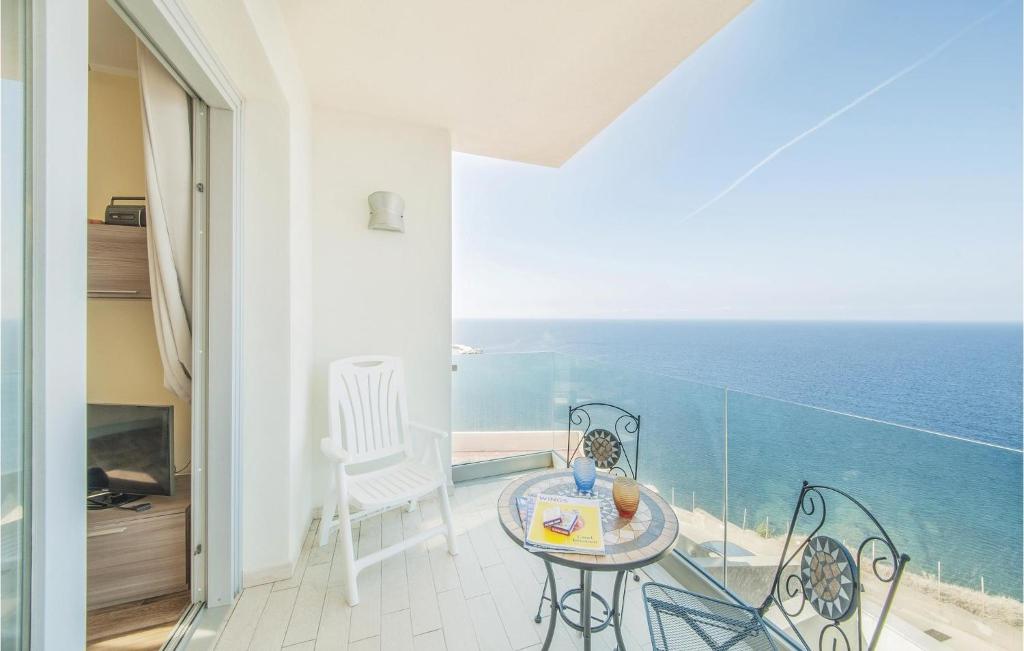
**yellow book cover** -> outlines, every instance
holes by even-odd
[[[542,494],[538,494],[535,499],[526,538],[526,546],[551,551],[564,551],[599,555],[604,553],[603,531],[599,504],[598,500]]]

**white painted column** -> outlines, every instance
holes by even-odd
[[[88,61],[88,2],[32,1],[32,106],[31,110],[32,200],[32,476],[31,505],[32,533],[30,631],[32,648],[57,651],[84,648],[86,601],[86,384],[85,357],[87,221],[86,217]]]

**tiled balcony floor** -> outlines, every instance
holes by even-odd
[[[216,648],[224,650],[285,648],[294,651],[330,649],[386,650],[539,649],[548,625],[547,616],[539,626],[533,622],[544,577],[544,563],[510,541],[497,523],[494,503],[510,476],[457,484],[453,502],[459,535],[460,555],[451,558],[441,536],[363,571],[359,577],[361,603],[352,609],[345,604],[340,583],[342,564],[335,557],[335,541],[322,548],[315,545],[317,521],[310,528],[294,578],[244,589],[227,623]],[[357,525],[360,556],[440,521],[436,501],[427,501],[412,513],[396,510]],[[640,582],[629,581],[624,610],[624,637],[628,649],[649,649],[648,632],[639,591]],[[582,639],[561,622],[556,629],[553,649],[582,649]],[[595,574],[594,589],[611,599],[613,574]],[[610,628],[595,636],[593,649],[613,649],[616,641]],[[578,573],[566,569],[558,574],[560,592],[578,582]],[[660,567],[655,566],[640,575],[642,579],[674,583]]]

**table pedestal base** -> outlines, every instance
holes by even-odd
[[[559,605],[559,610],[563,621],[572,628],[580,632],[584,630],[582,623],[582,609],[566,603],[573,597],[579,595],[581,599],[580,605],[582,606],[582,597],[583,587],[568,590],[562,594]],[[592,600],[597,601],[603,608],[603,613],[599,616],[594,615],[593,609],[593,603],[591,603],[591,632],[595,633],[605,629],[611,621],[611,609],[606,599],[597,592],[591,592]],[[579,622],[569,618],[568,612],[574,613],[581,616]]]
[[[593,633],[599,632],[610,626],[615,630],[617,651],[625,651],[625,645],[621,633],[621,618],[623,581],[626,571],[618,571],[615,578],[613,601],[610,610],[606,598],[592,591],[592,570],[580,570],[581,580],[580,587],[569,590],[559,598],[552,564],[545,560],[549,593],[547,599],[551,605],[550,620],[542,651],[546,651],[550,648],[558,618],[583,635],[584,651],[590,651]],[[595,598],[603,607],[602,617],[593,616],[592,607]],[[566,604],[567,599],[580,594],[580,605],[579,610]],[[567,612],[579,614],[578,622],[573,620]],[[534,622],[540,623],[540,609]]]

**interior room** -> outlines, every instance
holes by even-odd
[[[159,143],[144,143],[146,123],[141,88],[158,95],[161,89],[141,83],[137,37],[104,0],[91,0],[88,88],[88,204],[87,399],[88,404],[87,633],[89,649],[156,649],[161,647],[190,603],[191,409],[187,383],[166,374],[164,358],[173,354],[173,336],[164,323],[158,335],[157,315],[166,313],[164,305],[154,305],[163,288],[153,278],[158,266],[149,258],[159,243],[151,240],[149,231],[162,223],[151,214],[155,206],[148,201],[147,156]],[[186,276],[179,278],[181,295],[191,293]],[[150,174],[160,173],[152,164]]]

